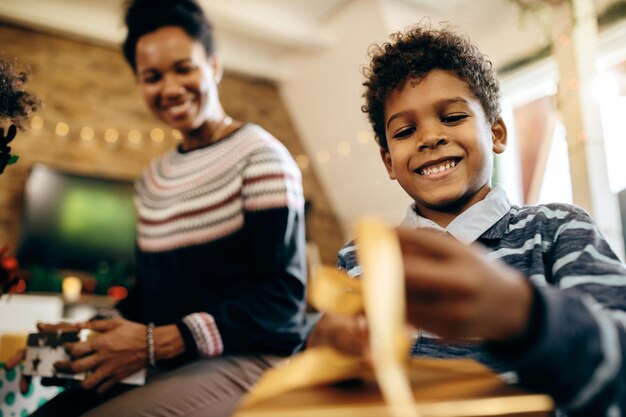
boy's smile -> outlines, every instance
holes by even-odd
[[[381,155],[391,178],[396,180],[414,200],[421,215],[429,218],[444,227],[456,216],[481,199],[489,192],[492,167],[492,152],[500,153],[504,150],[506,142],[506,128],[500,118],[490,125],[480,102],[470,90],[467,84],[451,72],[440,70],[433,70],[420,80],[410,79],[399,88],[390,92],[385,101],[385,122],[388,150],[381,149]]]

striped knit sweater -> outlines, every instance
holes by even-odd
[[[570,205],[556,204],[522,207],[511,206],[501,188],[496,187],[486,198],[457,217],[445,230],[464,243],[479,242],[490,250],[490,259],[502,261],[523,272],[533,285],[536,299],[533,311],[535,331],[531,339],[514,344],[445,344],[432,335],[422,333],[417,336],[412,352],[414,356],[449,357],[472,357],[499,371],[513,370],[523,387],[552,395],[562,412],[572,416],[620,416],[626,414],[626,268],[617,258],[588,215],[581,209]],[[356,260],[354,244],[348,244],[339,253],[338,266],[356,278],[361,272]],[[418,215],[413,205],[402,224],[408,227],[425,227],[444,230],[433,222]]]
[[[146,323],[151,321],[159,325],[176,323],[192,356],[208,357],[224,354],[243,353],[290,354],[302,344],[308,330],[304,313],[306,280],[303,199],[300,172],[287,150],[281,143],[257,125],[247,124],[226,138],[208,146],[186,152],[174,149],[152,163],[136,183],[136,205],[138,213],[137,240],[137,284],[129,296],[118,307],[124,317]]]

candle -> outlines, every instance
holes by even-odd
[[[82,283],[80,279],[74,276],[68,276],[63,279],[62,286],[62,290],[64,298],[68,302],[75,302],[79,300],[81,295]]]

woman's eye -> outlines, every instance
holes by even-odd
[[[183,66],[177,68],[177,72],[181,74],[187,74],[191,72],[195,69],[195,66]]]
[[[152,74],[148,75],[144,75],[141,80],[142,80],[143,83],[149,84],[156,83],[160,78],[161,77],[157,74]]]
[[[464,114],[450,114],[452,115],[447,115],[443,117],[441,119],[443,123],[451,124],[459,122],[464,119],[468,117],[468,115]]]
[[[397,132],[393,135],[393,138],[400,139],[408,137],[414,133],[415,129],[415,127],[411,127],[409,128],[403,129]]]

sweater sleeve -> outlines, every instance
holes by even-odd
[[[506,352],[495,349],[494,353],[503,355],[514,364],[522,384],[530,389],[551,394],[557,403],[572,416],[614,416],[623,415],[626,409],[626,269],[613,252],[591,219],[583,210],[575,209],[555,233],[544,260],[549,285],[542,286],[535,283],[535,303],[539,303],[541,315],[535,324],[538,335],[529,349],[514,358],[505,356]]]
[[[291,353],[297,345],[301,344],[306,336],[304,315],[306,278],[304,216],[304,205],[300,171],[286,151],[273,149],[253,154],[243,171],[242,196],[244,215],[244,229],[246,240],[245,257],[240,260],[253,266],[257,278],[255,286],[239,296],[221,303],[211,311],[193,313],[183,318],[179,326],[187,344],[193,340],[201,357],[208,357],[228,353],[246,352],[260,344],[273,345],[273,352],[284,344],[285,354]]]

